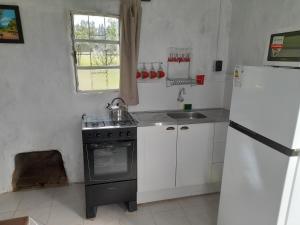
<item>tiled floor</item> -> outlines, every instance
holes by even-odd
[[[217,211],[218,209],[219,195],[216,194],[212,195],[199,196],[179,199],[139,205],[137,212],[131,213],[127,212],[123,205],[111,205],[99,207],[97,213],[97,217],[91,221],[84,218],[85,213],[84,206],[84,186],[80,184],[76,184],[65,187],[37,190],[27,191],[12,193],[8,193],[0,195],[0,220],[28,215],[30,216],[42,225],[216,225]]]

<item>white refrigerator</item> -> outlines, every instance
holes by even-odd
[[[230,116],[230,126],[228,132],[219,210],[218,217],[218,225],[300,225],[300,169],[298,151],[300,147],[300,69],[262,67],[250,67],[246,66],[239,68],[235,76]]]

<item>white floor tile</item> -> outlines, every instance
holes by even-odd
[[[23,197],[23,192],[12,192],[8,193],[5,193],[0,195],[0,212],[15,211],[20,203]]]
[[[85,220],[84,223],[86,225],[115,225],[115,224],[119,225],[119,219],[126,213],[126,209],[125,206],[117,204],[111,204],[113,205],[109,205],[98,207],[97,211],[97,215],[96,218]]]
[[[84,214],[85,208],[84,210],[85,204],[83,190],[84,185],[74,184],[75,185],[71,185],[63,187],[56,188],[54,189],[53,206],[52,208],[54,209],[58,207],[59,208],[64,208],[74,212],[76,214],[82,217],[86,214]]]
[[[214,211],[208,208],[205,210],[201,207],[202,208],[195,206],[193,207],[184,209],[184,212],[189,221],[192,225],[215,225],[217,220],[217,211]]]
[[[83,225],[83,207],[70,207],[67,205],[60,204],[59,202],[54,202],[52,208],[47,225]]]
[[[84,217],[85,213],[85,205],[84,201],[78,200],[74,200],[73,202],[69,201],[66,201],[54,200],[52,208],[52,210],[56,210],[54,209],[58,208],[69,209],[67,210],[72,211],[76,214],[82,217]]]
[[[186,208],[194,207],[196,206],[200,209],[202,206],[203,210],[205,210],[208,204],[207,200],[202,196],[193,196],[195,197],[191,197],[180,199],[179,201],[179,205],[180,203],[181,207]]]
[[[219,202],[220,198],[220,194],[218,192],[217,194],[213,194],[203,195],[204,198],[208,201]]]
[[[190,225],[190,224],[187,218],[183,212],[182,210],[177,210],[173,211],[168,211],[160,212],[153,214],[156,225]]]
[[[29,216],[35,220],[37,222],[42,225],[46,225],[48,221],[50,215],[51,207],[47,207],[49,208],[39,208],[31,209],[19,210],[14,213],[14,217],[18,217]]]
[[[166,211],[170,211],[179,210],[180,208],[180,206],[177,200],[169,200],[165,201],[156,202],[152,203],[146,204],[142,207],[149,207],[152,213],[162,212]]]
[[[22,200],[17,208],[17,210],[33,209],[38,208],[47,208],[51,207],[53,199],[53,190],[51,189],[39,189],[41,190],[24,191],[23,194],[24,196]]]
[[[202,206],[202,209],[205,210],[209,207],[218,208],[219,202],[219,195],[217,194],[214,194],[210,195],[206,195],[196,196],[185,198],[179,199],[178,201],[182,208],[198,207],[199,211],[200,210]]]
[[[219,200],[219,194],[198,196],[174,200],[163,201],[153,203],[138,205],[138,211],[131,213],[128,212],[124,204],[115,204],[98,207],[96,218],[88,220],[85,217],[85,209],[84,188],[84,184],[76,184],[63,187],[37,190],[9,193],[0,195],[0,220],[8,219],[13,217],[30,216],[42,225],[216,225]]]
[[[55,199],[66,200],[75,200],[73,199],[79,200],[77,199],[81,200],[84,199],[84,185],[82,184],[69,184],[71,185],[55,188],[53,190]]]
[[[216,219],[211,217],[208,215],[202,212],[203,213],[195,214],[189,214],[187,217],[189,221],[192,225],[216,225]]]
[[[126,214],[122,216],[119,221],[120,225],[155,225],[154,218],[151,212],[146,210],[142,208],[138,210],[139,211],[128,213],[130,212],[124,213]]]
[[[84,210],[85,204],[82,195],[84,185],[73,184],[68,186],[56,188],[53,190],[54,194],[54,198],[52,206],[52,211],[51,209],[49,220],[47,225],[55,225],[59,224],[64,225],[83,225],[85,216]]]
[[[118,220],[111,221],[104,223],[102,222],[104,221],[94,220],[85,220],[84,223],[84,225],[120,225]]]
[[[0,213],[0,220],[5,220],[9,219],[13,217],[14,211],[10,211],[8,212],[4,212]]]

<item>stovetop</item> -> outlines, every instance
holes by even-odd
[[[137,127],[136,122],[128,113],[128,117],[125,119],[127,120],[119,121],[113,121],[108,117],[104,117],[93,115],[85,115],[85,113],[82,117],[82,130],[92,130],[105,129],[122,128]]]

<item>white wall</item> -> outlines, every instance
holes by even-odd
[[[17,153],[31,151],[57,149],[62,153],[68,176],[71,182],[83,181],[83,167],[80,117],[84,113],[104,113],[104,106],[118,93],[92,94],[79,94],[75,93],[74,76],[71,54],[69,20],[69,10],[86,10],[117,14],[119,0],[91,0],[87,1],[75,0],[19,0],[7,1],[2,3],[19,5],[21,13],[25,44],[0,44],[0,176],[0,192],[11,191],[11,177],[14,167],[14,157]],[[208,75],[207,86],[188,88],[186,99],[196,107],[222,107],[224,95],[224,74],[214,74],[210,73],[213,60],[217,57],[227,60],[228,41],[230,10],[230,3],[224,5],[222,16],[221,36],[218,54],[216,48],[217,36],[218,0],[152,0],[152,3],[143,3],[144,12],[142,29],[140,61],[166,60],[167,48],[171,46],[186,47],[193,47],[194,53],[193,73],[204,72]],[[173,109],[177,107],[176,102],[178,87],[166,88],[164,82],[139,84],[140,98],[141,104],[131,110]]]
[[[143,15],[141,41],[140,62],[163,61],[166,68],[166,60],[168,52],[168,47],[191,47],[193,52],[193,59],[191,71],[191,76],[201,73],[207,74],[207,81],[205,87],[192,87],[186,86],[187,94],[185,97],[185,103],[192,103],[194,108],[224,107],[224,95],[225,73],[212,73],[214,59],[220,59],[224,60],[224,71],[226,71],[229,40],[229,32],[231,13],[231,7],[230,0],[222,0],[220,32],[220,37],[218,40],[218,24],[220,8],[220,0],[189,0],[185,1],[179,0],[153,0],[149,3],[145,3],[143,9]],[[166,88],[165,80],[158,82],[148,82],[139,84],[140,96],[140,105],[131,109],[132,110],[174,109],[178,107],[177,99],[178,91],[181,86]]]
[[[229,69],[232,71],[235,65],[238,64],[254,66],[259,66],[263,65],[264,52],[268,35],[272,31],[288,27],[300,27],[299,23],[300,19],[300,0],[256,0],[248,1],[232,0],[233,9],[232,10],[232,28],[230,46],[230,56]]]
[[[228,73],[232,74],[235,65],[263,66],[264,51],[269,33],[282,28],[291,27],[299,27],[300,15],[300,0],[254,0],[248,1],[232,0],[232,20],[230,36],[230,47],[229,60]],[[226,88],[225,103],[226,107],[230,107],[231,89],[230,80]]]

